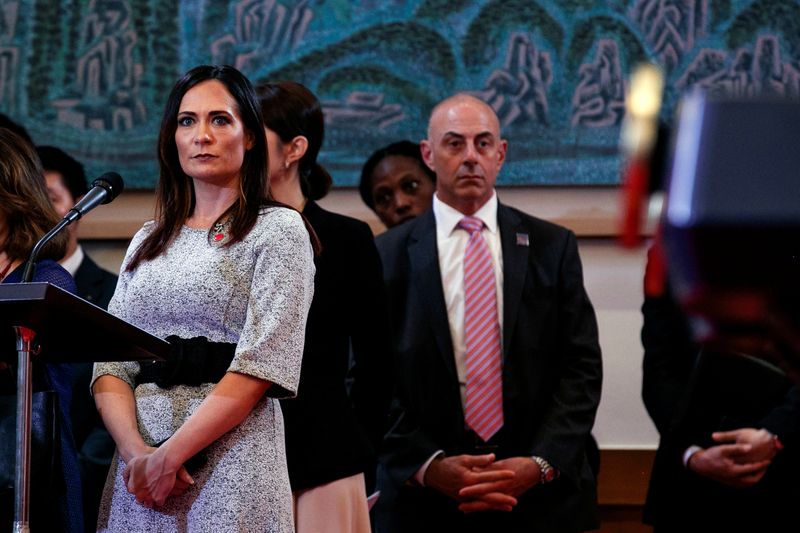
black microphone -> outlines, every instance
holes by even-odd
[[[109,203],[123,191],[124,187],[122,178],[117,172],[108,172],[95,179],[92,183],[92,189],[72,208],[68,212],[60,222],[39,240],[33,248],[25,265],[22,277],[22,281],[26,283],[31,281],[34,275],[36,258],[43,246],[65,227],[79,219],[85,214],[99,205]]]
[[[122,178],[117,172],[106,172],[92,182],[92,187],[75,206],[68,211],[64,218],[69,220],[68,224],[80,219],[85,214],[99,205],[109,203],[119,195],[123,191],[124,187]]]

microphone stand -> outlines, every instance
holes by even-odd
[[[34,351],[33,346],[36,332],[23,326],[14,326],[18,357],[17,380],[16,462],[13,533],[26,533],[30,532],[29,517],[31,446],[32,391],[33,393],[31,356]]]
[[[32,406],[32,355],[36,353],[34,346],[36,331],[22,326],[14,326],[18,356],[17,382],[16,461],[13,533],[30,533],[29,521],[30,509],[29,505],[30,495],[31,440]],[[36,258],[43,247],[60,231],[73,221],[65,217],[36,243],[31,252],[25,265],[22,277],[22,283],[31,283],[35,272]]]
[[[22,278],[22,283],[28,283],[32,281],[35,271],[36,258],[41,250],[55,235],[72,222],[70,219],[65,217],[43,237],[36,243],[31,252],[24,267]]]
[[[29,328],[15,325],[14,329],[16,334],[18,358],[17,377],[16,463],[15,468],[15,495],[13,533],[30,533],[29,516],[31,449],[32,392],[32,365],[31,356],[37,352],[34,346],[36,332]],[[101,203],[107,203],[114,199],[123,189],[122,179],[116,173],[109,173],[103,176],[108,176],[113,182],[102,187],[109,193],[101,196],[91,196],[82,207],[80,201],[76,208],[72,208],[65,217],[35,244],[25,264],[22,277],[22,283],[31,283],[35,273],[36,260],[41,249],[57,234],[64,228]]]
[[[80,218],[85,214],[99,205],[109,203],[117,197],[124,189],[124,184],[120,175],[115,172],[107,172],[92,182],[92,188],[74,207],[70,209],[60,222],[38,241],[31,252],[23,270],[22,283],[30,283],[34,277],[36,259],[41,249],[62,229]]]

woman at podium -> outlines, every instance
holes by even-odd
[[[69,417],[71,397],[70,381],[71,367],[67,364],[38,364],[34,358],[33,369],[33,392],[54,391],[57,400],[51,416],[35,412],[38,421],[49,421],[47,431],[56,431],[59,438],[54,442],[32,441],[30,510],[30,524],[34,531],[62,531],[82,533],[83,527],[80,477]],[[32,145],[9,129],[0,127],[0,242],[0,283],[21,283],[24,263],[38,239],[57,224],[60,219],[49,199],[38,157]],[[10,330],[0,334],[0,352],[5,356],[0,361],[0,393],[8,400],[0,412],[1,424],[0,463],[13,469],[15,450],[15,418],[16,370],[6,363],[5,355],[14,353],[14,335]],[[41,250],[32,282],[48,282],[74,293],[76,289],[73,279],[56,261],[63,256],[67,242],[67,233],[60,233]],[[10,530],[13,519],[14,489],[14,472],[0,470],[0,530]],[[55,477],[44,465],[57,464]],[[35,404],[35,409],[45,408],[50,404]]]
[[[134,236],[122,265],[120,279],[108,311],[172,343],[173,351],[165,364],[97,363],[94,372],[93,392],[98,409],[118,448],[105,489],[98,521],[98,531],[181,531],[204,532],[250,531],[293,532],[292,500],[286,465],[283,419],[277,399],[294,396],[298,385],[306,319],[313,291],[313,244],[300,213],[268,201],[267,160],[264,127],[256,96],[248,80],[233,67],[199,66],[186,73],[173,87],[164,111],[159,138],[159,175],[156,217]]]

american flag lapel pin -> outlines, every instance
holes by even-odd
[[[525,246],[525,247],[529,246],[529,235],[525,233],[516,233],[516,244],[519,246]]]

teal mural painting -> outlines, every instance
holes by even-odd
[[[131,188],[152,188],[157,177],[156,140],[160,115],[169,89],[180,74],[200,63],[226,63],[238,67],[254,81],[288,79],[303,82],[321,98],[326,115],[327,135],[322,158],[339,186],[355,186],[362,163],[375,148],[405,137],[417,141],[425,135],[426,117],[435,102],[457,91],[471,92],[489,102],[497,112],[510,147],[501,185],[613,185],[619,183],[618,141],[628,74],[639,61],[652,60],[663,68],[668,81],[663,118],[669,121],[680,94],[695,86],[744,96],[764,92],[797,97],[800,93],[800,0],[638,0],[598,2],[586,0],[385,0],[227,0],[0,0],[0,111],[27,127],[36,143],[58,145],[83,161],[92,175],[117,169]]]

